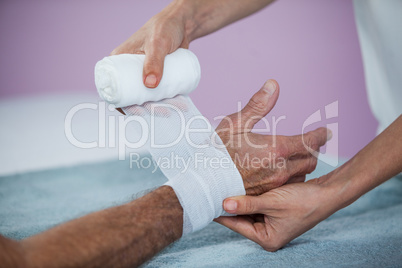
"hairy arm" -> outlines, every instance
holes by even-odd
[[[0,259],[2,264],[8,264],[4,267],[131,267],[140,265],[168,245],[181,237],[182,233],[182,221],[183,213],[182,208],[172,188],[166,186],[162,186],[148,195],[123,205],[96,212],[60,225],[44,232],[20,241],[15,241],[0,237]]]

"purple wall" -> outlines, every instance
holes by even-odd
[[[245,102],[269,78],[275,78],[281,86],[281,96],[272,114],[277,116],[286,115],[287,119],[279,124],[278,134],[298,134],[306,118],[315,111],[334,101],[339,101],[339,117],[320,124],[339,122],[339,148],[341,156],[351,156],[373,138],[377,124],[368,107],[359,46],[354,23],[352,1],[308,0],[281,0],[253,16],[236,23],[216,33],[193,42],[190,47],[198,56],[202,66],[203,78],[197,91],[192,94],[192,98],[201,111],[211,119],[215,116],[232,113],[237,109],[237,101]],[[50,92],[81,91],[95,91],[93,80],[94,64],[138,29],[153,15],[164,7],[169,1],[155,0],[107,1],[101,0],[61,1],[41,0],[30,1],[14,0],[2,0],[0,4],[0,53],[1,63],[0,82],[0,97],[6,97]]]

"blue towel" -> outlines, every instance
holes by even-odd
[[[144,265],[144,267],[215,267],[219,266],[232,267],[250,266],[285,267],[291,266],[306,267],[331,267],[336,266],[359,267],[402,267],[402,179],[394,178],[373,190],[348,207],[335,214],[275,253],[266,252],[256,244],[216,223],[212,223],[204,229],[183,238],[170,246]],[[60,223],[86,214],[91,212],[127,202],[145,193],[147,189],[153,188],[163,184],[166,180],[160,171],[152,173],[150,169],[130,169],[128,161],[113,161],[107,162],[0,177],[0,233],[10,238],[21,239],[45,230]],[[309,177],[315,177],[329,172],[332,168],[320,162],[315,172]]]

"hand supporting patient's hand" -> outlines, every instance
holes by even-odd
[[[224,208],[227,212],[243,216],[227,217],[221,217],[215,220],[217,222],[241,234],[247,238],[257,243],[268,251],[276,251],[295,238],[312,228],[317,224],[345,205],[339,200],[334,200],[339,197],[330,187],[326,187],[325,182],[326,178],[322,178],[300,183],[291,183],[272,190],[259,196],[242,196],[229,198],[224,201]]]
[[[299,182],[305,180],[305,175],[312,172],[315,168],[317,163],[316,157],[311,154],[306,147],[316,151],[326,143],[328,135],[326,128],[320,128],[303,135],[293,136],[278,136],[256,134],[251,132],[252,128],[259,120],[267,115],[273,108],[279,96],[279,86],[275,80],[268,80],[263,87],[251,99],[242,111],[228,116],[224,118],[217,128],[216,131],[225,144],[243,179],[247,195],[256,195],[261,194],[289,182]]]
[[[351,159],[343,165],[330,173],[319,178],[302,183],[294,183],[285,185],[258,196],[238,196],[225,199],[222,205],[227,212],[245,216],[227,217],[219,217],[216,221],[259,244],[268,251],[274,251],[284,246],[293,239],[302,234],[338,210],[350,205],[361,196],[402,171],[402,143],[400,138],[402,131],[402,115],[385,130]]]
[[[128,39],[116,48],[110,55],[114,55],[127,53],[128,54],[146,54],[144,65],[143,76],[144,85],[149,88],[153,88],[157,87],[162,77],[165,56],[173,52],[179,48],[188,48],[190,40],[186,31],[186,24],[183,15],[185,10],[181,10],[174,1],[172,3],[159,13],[153,17],[142,27]]]

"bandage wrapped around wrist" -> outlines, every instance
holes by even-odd
[[[223,200],[228,197],[240,195],[244,195],[245,191],[242,179],[225,146],[207,119],[202,116],[187,94],[195,89],[200,79],[200,69],[197,57],[191,51],[180,49],[166,57],[163,77],[157,89],[149,89],[144,86],[142,81],[143,55],[127,55],[111,56],[104,59],[96,65],[95,72],[96,85],[101,96],[105,101],[113,103],[122,109],[130,119],[139,123],[140,127],[134,128],[136,138],[144,141],[142,146],[147,148],[155,161],[168,180],[167,185],[173,188],[183,208],[183,235],[203,228],[215,218],[226,215],[222,207]]]

